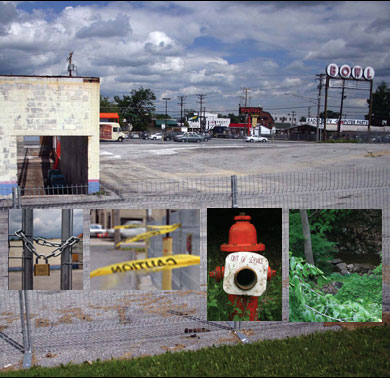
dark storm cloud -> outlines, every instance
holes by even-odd
[[[14,4],[8,3],[0,2],[0,36],[4,36],[8,34],[7,29],[7,25],[13,21],[19,15]]]
[[[103,38],[116,37],[125,36],[132,32],[128,16],[122,14],[118,14],[116,19],[105,21],[100,20],[94,21],[91,25],[82,28],[76,33],[76,37],[81,39],[86,38],[100,37]]]
[[[389,18],[379,18],[377,19],[376,19],[372,22],[370,24],[366,29],[367,32],[374,32],[376,33],[385,31],[389,32],[390,31],[390,27]]]

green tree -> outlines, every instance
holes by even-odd
[[[380,83],[375,92],[372,96],[372,125],[381,126],[383,121],[387,121],[387,125],[390,125],[390,87],[386,86],[388,85],[384,81]],[[368,113],[364,118],[368,119]],[[369,103],[369,100],[366,101]]]
[[[115,103],[110,101],[109,98],[109,97],[104,96],[100,96],[100,112],[103,113],[118,113],[118,105]]]
[[[327,110],[327,119],[338,119],[340,114],[339,112],[335,112],[331,110]],[[324,119],[324,114],[326,113],[322,112],[320,114],[320,119]]]
[[[230,118],[231,123],[244,123],[245,121],[246,116],[245,114],[237,115],[233,114],[235,113],[229,113],[228,116],[228,118]]]
[[[130,95],[124,95],[121,99],[118,95],[114,97],[115,102],[118,104],[120,116],[131,122],[133,126],[133,130],[137,131],[141,131],[146,130],[148,123],[150,123],[152,119],[153,112],[155,111],[155,107],[153,101],[157,99],[154,93],[151,89],[145,89],[141,87],[137,90],[133,89],[130,93]]]
[[[170,115],[160,114],[155,114],[154,117],[155,119],[160,120],[171,119],[171,116]]]

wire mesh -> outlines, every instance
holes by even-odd
[[[46,366],[64,363],[115,357],[130,357],[179,350],[192,350],[204,346],[239,342],[236,336],[212,323],[205,324],[195,319],[206,320],[207,245],[206,228],[208,207],[232,207],[231,177],[203,178],[135,181],[124,187],[103,186],[102,194],[96,195],[76,195],[21,197],[21,206],[68,208],[77,203],[77,208],[84,208],[84,291],[30,292],[32,334],[35,364]],[[144,291],[90,291],[90,279],[89,208],[115,208],[155,208],[200,209],[200,256],[200,290]],[[330,329],[321,323],[288,323],[288,210],[294,208],[382,209],[383,244],[383,311],[390,311],[390,213],[389,205],[390,169],[364,169],[275,173],[247,176],[237,176],[236,203],[239,208],[266,207],[283,208],[283,322],[243,322],[239,325],[251,341],[262,339],[292,336]],[[14,206],[12,198],[0,198],[0,260],[0,368],[8,364],[15,366],[20,363],[22,352],[18,346],[22,345],[21,327],[17,292],[6,290],[8,273],[7,259],[8,209]],[[195,317],[191,319],[168,313],[172,310],[182,312]]]

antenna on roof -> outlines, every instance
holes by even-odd
[[[72,51],[70,52],[69,53],[69,54],[67,58],[68,64],[68,73],[70,77],[72,77],[72,73],[76,71],[77,67],[73,64],[72,65],[72,61],[73,51]]]

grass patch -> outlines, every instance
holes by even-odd
[[[84,377],[96,376],[100,377],[111,376],[121,377],[156,376],[160,377],[173,376],[294,376],[315,376],[319,377],[338,376],[369,376],[388,377],[390,373],[390,326],[364,328],[354,331],[342,330],[338,332],[331,331],[281,340],[264,341],[246,345],[226,346],[207,348],[192,352],[180,352],[172,353],[168,352],[160,356],[138,358],[131,360],[113,360],[105,362],[96,362],[91,365],[68,365],[55,368],[41,368],[35,367],[25,371],[20,371],[0,373],[0,377],[8,376],[33,377],[63,377],[67,376]]]

